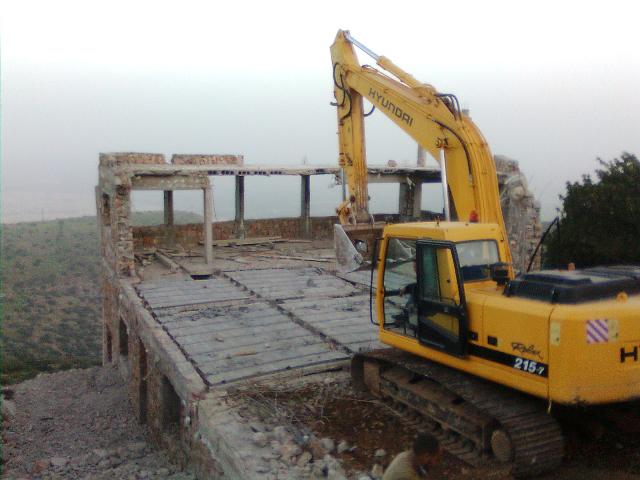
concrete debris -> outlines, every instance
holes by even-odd
[[[69,459],[65,457],[53,457],[50,459],[50,463],[53,467],[57,467],[60,468],[65,466],[69,463]]]
[[[33,466],[32,473],[34,474],[38,474],[42,472],[50,467],[50,460],[48,459],[41,459],[35,461]]]
[[[327,438],[325,437],[320,440],[321,443],[326,452],[331,453],[335,448],[335,443],[331,438]]]
[[[287,439],[291,437],[291,435],[289,434],[284,426],[278,426],[273,429],[273,434],[276,440],[280,441],[278,442],[283,442],[287,440]]]
[[[313,458],[311,453],[307,451],[307,452],[302,453],[298,459],[297,464],[301,468],[307,465],[312,459]]]
[[[374,457],[377,459],[384,458],[387,454],[386,450],[382,449],[377,449],[374,454]]]
[[[309,449],[313,456],[314,460],[322,459],[327,452],[323,444],[320,440],[314,438],[314,439],[310,440],[309,445]]]
[[[372,467],[371,472],[371,477],[374,479],[381,479],[384,473],[384,471],[383,467],[379,464],[376,464]]]
[[[281,457],[284,462],[292,463],[293,458],[301,454],[301,450],[299,446],[292,442],[288,442],[281,446],[280,451]]]
[[[12,401],[5,398],[4,397],[1,401],[2,407],[2,417],[3,419],[10,418],[15,416],[16,410],[15,403]]]
[[[130,445],[129,444],[129,448],[130,452],[135,453],[143,453],[147,448],[147,444],[144,442],[137,442]],[[93,451],[97,453],[96,449]],[[104,453],[104,450],[100,451]]]
[[[254,432],[264,432],[264,426],[258,423],[253,422],[249,424],[249,428]]]
[[[271,440],[270,445],[271,449],[275,457],[279,458],[281,455],[281,451],[282,445],[279,441],[275,440]]]
[[[253,442],[256,446],[261,447],[265,447],[269,444],[269,440],[267,435],[265,433],[261,432],[255,432],[253,435]]]
[[[349,450],[350,450],[351,447],[348,442],[344,441],[340,441],[337,447],[337,453],[340,454],[341,454]]]

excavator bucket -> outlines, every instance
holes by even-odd
[[[382,232],[383,224],[361,225],[340,225],[336,224],[334,227],[334,246],[338,270],[344,273],[352,272],[369,263],[367,262],[373,251],[376,239],[380,237]]]
[[[339,271],[343,273],[351,272],[359,268],[363,261],[363,257],[356,249],[350,238],[348,236],[341,225],[336,224],[334,227],[334,246],[337,265]]]

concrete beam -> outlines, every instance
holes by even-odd
[[[131,179],[131,185],[133,190],[193,190],[205,188],[210,184],[206,175],[199,174],[197,175],[172,175],[150,176],[144,176],[134,175]]]
[[[368,178],[369,184],[380,183],[407,183],[408,179],[413,178],[413,174],[387,174],[378,173],[374,174],[369,174]],[[438,170],[437,174],[419,175],[414,176],[422,183],[440,183],[440,173]]]
[[[245,199],[244,194],[244,176],[235,176],[235,223],[234,227],[235,233],[236,238],[245,238],[244,215],[244,203]]]
[[[336,166],[315,166],[311,165],[299,166],[245,165],[221,164],[189,164],[185,165],[165,164],[119,164],[114,166],[101,165],[101,167],[113,169],[116,173],[131,176],[148,176],[193,175],[201,174],[208,175],[240,175],[244,176],[259,175],[273,176],[278,175],[334,175],[339,174],[340,168]],[[369,166],[367,170],[370,175],[419,175],[426,178],[439,176],[439,169],[428,167],[404,166],[395,167],[383,166]]]
[[[310,209],[310,175],[301,175],[301,231],[302,237],[306,239],[310,238],[311,234]]]
[[[242,155],[214,154],[205,155],[201,154],[173,154],[170,162],[174,165],[231,165],[242,166],[244,163],[244,159]]]

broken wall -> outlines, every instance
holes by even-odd
[[[520,272],[525,272],[533,253],[541,238],[542,230],[540,218],[540,205],[528,187],[527,181],[524,175],[520,170],[518,162],[506,156],[498,155],[494,156],[499,179],[500,198],[504,220],[507,229],[513,261],[514,269]],[[540,269],[540,258],[537,254],[532,265],[532,270]]]

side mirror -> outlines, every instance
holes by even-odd
[[[496,282],[500,286],[505,285],[509,280],[509,264],[507,263],[500,262],[491,265],[490,267],[491,279]]]

